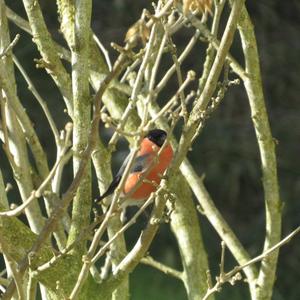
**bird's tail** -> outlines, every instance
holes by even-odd
[[[115,177],[113,181],[111,183],[107,190],[97,199],[94,201],[97,203],[101,202],[103,199],[112,194],[113,194],[121,179],[121,176],[116,176],[118,177]]]
[[[113,190],[111,193],[109,190],[109,188],[107,191],[94,201],[98,203],[100,202],[105,198],[113,193]]]

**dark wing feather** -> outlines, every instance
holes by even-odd
[[[118,185],[123,175],[125,169],[128,163],[130,156],[129,154],[124,161],[118,172],[111,183],[106,192],[97,199],[97,202],[101,201],[101,200],[110,195],[114,192]],[[131,167],[130,173],[141,172],[145,169],[145,161],[149,155],[150,154],[146,154],[146,155],[136,157],[133,164],[132,169]]]
[[[116,176],[113,180],[108,188],[105,193],[100,196],[98,200],[97,198],[97,202],[99,202],[106,197],[112,194],[118,185],[122,177],[123,176]]]
[[[145,164],[146,166],[148,165],[144,163],[148,156],[149,158],[149,154],[147,154],[140,156],[136,157],[133,163],[131,168],[130,173],[141,172],[145,169]],[[116,177],[120,176],[122,177],[126,167],[129,161],[130,157],[130,155],[128,155],[123,163],[116,176]]]

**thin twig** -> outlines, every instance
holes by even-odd
[[[6,211],[2,211],[0,212],[0,216],[13,217],[20,215],[32,202],[34,200],[40,197],[43,193],[47,187],[47,186],[52,179],[55,174],[55,172],[57,168],[63,159],[65,154],[63,153],[58,159],[55,163],[49,174],[42,183],[37,190],[33,191],[32,192],[30,196],[20,205],[14,209],[12,210]]]
[[[221,244],[221,252],[220,267],[220,271],[221,277],[224,273],[224,269],[225,259],[225,255],[226,245],[224,241],[222,241]]]
[[[196,30],[195,34],[194,35],[189,42],[181,54],[178,59],[178,63],[180,64],[184,63],[183,62],[186,58],[197,42],[200,35],[200,31]],[[155,89],[155,93],[157,94],[164,88],[166,84],[169,80],[176,70],[175,64],[174,66],[173,64],[172,66],[166,73],[157,85]]]
[[[294,236],[300,232],[300,226],[294,230],[287,236],[278,243],[261,254],[250,260],[246,263],[242,265],[234,267],[232,270],[226,273],[221,274],[221,272],[220,271],[220,275],[217,279],[216,283],[213,287],[209,288],[208,289],[206,294],[203,298],[202,300],[206,300],[210,297],[209,296],[216,292],[220,291],[221,288],[223,284],[227,282],[231,282],[233,277],[245,268],[255,263],[264,259],[274,252],[274,251],[278,249],[290,241]],[[237,280],[241,279],[240,276]]]
[[[9,268],[11,272],[13,281],[15,284],[17,289],[18,297],[19,300],[26,300],[25,295],[23,287],[23,281],[24,279],[20,273],[20,271],[19,271],[16,263],[9,254],[6,248],[6,247],[5,243],[1,240],[0,241],[1,247],[1,251],[2,251],[6,258],[5,264],[6,263],[7,264],[7,268]]]
[[[197,17],[192,14],[188,14],[187,16],[189,19],[192,25],[200,31],[208,40],[214,47],[217,51],[219,49],[220,45],[220,41],[214,37],[206,26],[205,24],[201,23],[201,22]],[[233,70],[240,78],[244,80],[247,76],[247,74],[240,64],[237,61],[230,53],[227,53],[227,58],[230,62],[230,65]]]
[[[29,274],[29,277],[27,287],[26,300],[35,300],[36,298],[37,281],[36,278],[33,278],[32,274]]]
[[[6,5],[6,14],[8,19],[21,29],[31,35],[32,35],[32,32],[28,21],[24,19],[17,14]],[[70,61],[70,51],[67,50],[67,49],[60,45],[54,42],[54,44],[57,50],[57,52],[60,57],[61,58],[67,61]]]
[[[27,21],[18,15],[6,5],[5,11],[6,11],[7,18],[24,31],[30,34],[32,34],[30,26],[28,22],[29,21]]]
[[[25,209],[25,208],[29,206],[32,201],[40,197],[48,186],[48,185],[56,173],[56,171],[60,164],[66,160],[66,158],[69,158],[72,152],[71,150],[68,154],[67,151],[70,146],[70,140],[72,128],[71,126],[66,126],[66,129],[67,133],[64,141],[64,145],[53,167],[46,178],[44,180],[41,184],[37,190],[31,192],[31,195],[19,206],[12,210],[0,212],[0,216],[14,217],[17,216],[22,213]]]
[[[108,51],[106,49],[99,39],[96,34],[93,34],[93,38],[96,43],[101,51],[104,57],[106,62],[110,72],[111,70],[112,72],[112,66]]]
[[[9,53],[12,49],[17,43],[20,37],[20,34],[17,34],[13,40],[0,54],[0,60],[3,56],[4,57],[10,54],[11,53]]]
[[[150,121],[150,124],[155,124],[156,121],[163,116],[166,112],[170,110],[174,104],[175,103],[177,102],[178,97],[192,81],[195,80],[195,72],[193,71],[189,71],[186,78],[179,87],[179,88],[173,97],[168,101],[167,102],[164,107],[162,107],[158,114],[155,115],[157,116],[153,116]],[[183,105],[186,105],[186,101],[185,104]],[[182,110],[182,105],[181,108]]]
[[[182,73],[181,68],[181,63],[179,63],[179,60],[177,56],[177,50],[175,45],[174,45],[172,40],[170,36],[168,36],[169,40],[169,44],[171,48],[172,59],[173,61],[173,66],[175,67],[178,83],[179,87],[181,87],[183,83]],[[181,107],[180,116],[182,116],[186,124],[188,117],[187,107],[186,109],[185,100],[184,91],[182,88],[179,93],[180,103],[181,101]],[[168,33],[168,31],[167,27],[165,27],[166,33]]]
[[[173,106],[176,107],[175,102],[170,109],[169,112],[169,116],[167,111],[163,116],[165,117],[168,116],[168,119],[166,120],[170,121],[174,116],[179,115],[181,108],[181,106],[178,106],[178,107],[174,109]],[[185,100],[185,104],[187,107],[189,103],[190,104],[193,99],[194,101],[195,95],[196,97],[196,92],[193,90],[191,90],[189,94],[186,96]]]
[[[39,2],[32,0],[23,0],[23,4],[26,11],[34,40],[42,57],[42,66],[46,68],[50,71],[49,73],[53,79],[63,96],[69,115],[73,118],[73,103],[72,84],[71,79],[66,69],[62,63],[60,58],[57,52],[57,48],[47,27],[43,16]]]
[[[203,65],[203,71],[200,79],[199,80],[198,94],[200,94],[202,91],[212,65],[213,61],[215,57],[216,51],[215,47],[210,43],[206,50],[206,54],[205,61]],[[216,37],[217,39],[220,20],[226,0],[223,0],[219,1],[214,1],[215,3],[214,8],[215,8],[213,21],[211,30],[211,34],[215,39]]]
[[[96,226],[103,221],[103,217],[98,217],[94,222],[90,224],[87,228],[83,229],[76,239],[75,241],[74,241],[65,248],[58,253],[45,263],[37,267],[37,268],[33,271],[37,273],[42,272],[47,270],[57,263],[60,259],[64,257],[75,247],[78,242],[83,240],[87,238],[87,236],[91,236]]]
[[[141,263],[152,267],[168,275],[178,279],[181,280],[183,279],[183,273],[166,265],[159,262],[155,260],[150,256],[147,256],[141,259]]]
[[[5,108],[7,104],[6,98],[3,98],[2,91],[0,88],[0,100],[1,116],[1,120],[3,135],[3,149],[11,166],[15,173],[16,174],[20,173],[19,172],[19,168],[15,161],[15,160],[9,148],[9,137],[8,133],[6,117]]]
[[[126,108],[118,125],[118,129],[123,129],[127,121],[130,114],[135,106],[136,103],[138,99],[138,95],[140,91],[142,84],[144,73],[151,57],[152,51],[154,44],[157,25],[155,23],[151,31],[148,43],[147,42],[145,54],[143,58],[143,60],[138,72],[129,102],[128,106]],[[114,133],[109,143],[110,147],[116,143],[118,137],[118,133]]]
[[[154,196],[152,193],[152,196],[148,198],[149,199],[145,202],[143,204],[140,208],[130,220],[119,230],[115,233],[113,237],[111,237],[107,243],[100,248],[100,249],[91,260],[91,264],[95,264],[98,259],[103,255],[108,248],[113,242],[119,236],[123,233],[131,226],[135,223],[137,219],[145,210],[151,203],[153,200]]]
[[[56,142],[57,144],[59,141],[59,134],[55,123],[51,114],[49,110],[46,102],[41,96],[35,87],[33,83],[25,70],[15,55],[13,55],[13,60],[19,70],[23,76],[28,85],[28,88],[32,93],[35,97],[43,110],[46,117],[48,121]]]

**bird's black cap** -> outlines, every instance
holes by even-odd
[[[150,130],[146,137],[147,138],[157,145],[157,146],[161,147],[165,141],[166,140],[167,134],[164,130],[158,129],[153,129],[155,130]]]

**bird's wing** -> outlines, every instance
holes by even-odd
[[[141,172],[147,168],[148,164],[149,163],[147,163],[150,156],[150,154],[144,154],[146,155],[138,156],[134,159],[134,161],[130,170],[130,173]],[[126,158],[118,172],[116,176],[122,176],[128,163],[130,159],[130,153]]]
[[[118,185],[122,177],[130,158],[130,154],[129,154],[124,161],[118,172],[111,183],[106,192],[97,199],[97,203],[103,199],[108,196],[112,194]],[[131,168],[130,173],[141,172],[142,172],[147,168],[148,164],[147,162],[149,158],[150,154],[146,154],[141,156],[136,157],[133,163]]]

